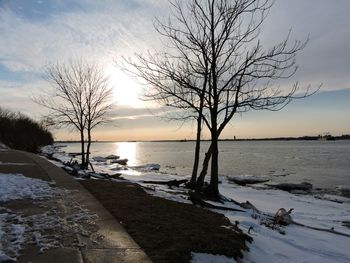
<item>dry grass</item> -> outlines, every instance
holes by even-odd
[[[242,250],[248,249],[245,242],[252,239],[241,232],[236,227],[232,226],[227,218],[220,214],[188,204],[180,203],[148,195],[139,185],[127,182],[121,183],[106,181],[87,180],[81,182],[104,206],[124,226],[127,231],[133,238],[145,251],[155,263],[160,262],[190,262],[191,256],[191,252],[198,252],[225,255],[229,257],[238,258],[242,256]]]

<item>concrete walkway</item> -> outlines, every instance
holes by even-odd
[[[97,226],[94,235],[101,237],[99,243],[83,234],[73,234],[72,241],[66,241],[67,246],[46,250],[43,254],[33,247],[29,246],[25,247],[18,259],[19,262],[51,262],[49,263],[60,262],[72,263],[79,262],[99,263],[106,262],[152,262],[143,251],[128,234],[124,229],[104,207],[78,182],[62,170],[43,158],[33,154],[19,151],[9,150],[11,151],[0,151],[0,173],[11,173],[22,174],[28,177],[36,178],[48,181],[54,181],[56,187],[70,190],[68,197],[99,217],[93,223]],[[62,214],[68,215],[72,209],[63,202],[62,206],[58,208]],[[74,240],[84,245],[79,248],[70,244]],[[29,210],[25,205],[17,205],[17,210]]]

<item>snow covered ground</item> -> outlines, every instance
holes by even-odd
[[[0,152],[3,151],[7,151],[9,148],[4,144],[0,141]]]
[[[70,197],[67,190],[60,189],[53,187],[53,183],[44,181],[39,179],[29,178],[19,174],[0,174],[0,262],[14,262],[21,252],[28,244],[37,246],[42,251],[54,247],[72,246],[72,244],[64,244],[76,233],[89,233],[85,230],[85,226],[89,225],[88,229],[92,229],[91,225],[96,216],[80,206],[73,200]],[[66,214],[59,210],[64,206],[70,209]]]
[[[249,245],[251,251],[245,252],[243,262],[251,263],[278,262],[305,263],[350,262],[350,252],[349,247],[350,237],[342,236],[335,234],[311,229],[293,224],[285,227],[281,227],[282,232],[286,232],[284,235],[261,224],[262,220],[254,211],[250,210],[244,213],[216,210],[214,211],[224,214],[234,224],[237,219],[240,227],[245,233],[251,228],[250,234],[254,239],[253,243]],[[224,178],[220,187],[221,194],[228,198],[241,202],[248,201],[265,214],[273,216],[281,207],[287,210],[294,208],[292,215],[294,221],[308,226],[329,229],[333,228],[336,231],[350,235],[350,229],[341,223],[345,221],[350,221],[350,198],[335,196],[332,197],[338,202],[320,199],[311,195],[297,195],[282,191],[262,188],[244,187],[228,183]],[[129,180],[134,181],[154,190],[148,193],[176,201],[185,202],[190,202],[185,199],[185,193],[182,195],[178,193],[182,189],[175,188],[169,190],[167,186],[144,183],[144,181],[181,179],[183,178],[172,175],[167,176],[153,173],[141,173],[137,175],[126,174],[122,176]],[[202,261],[194,260],[194,262],[218,262],[208,257],[204,260],[201,256]],[[224,206],[235,208],[239,208],[229,201]],[[343,203],[338,203],[340,199]]]
[[[254,239],[253,243],[249,245],[250,251],[246,252],[242,261],[247,263],[284,262],[303,263],[350,262],[350,237],[312,229],[294,224],[281,228],[277,231],[267,227],[263,223],[264,217],[251,210],[242,213],[217,210],[218,213],[222,213],[234,223],[238,220],[240,228],[247,233],[250,228],[250,234]],[[294,208],[292,215],[293,221],[307,226],[325,229],[333,229],[338,232],[350,235],[350,229],[343,224],[350,221],[350,198],[337,196],[324,193],[316,195],[294,194],[278,190],[269,189],[262,184],[251,187],[245,187],[233,184],[225,178],[221,178],[220,193],[226,197],[241,202],[249,201],[260,211],[265,215],[273,216],[279,208],[287,209]],[[180,202],[189,202],[186,198],[186,189],[180,188],[169,189],[166,185],[159,185],[145,182],[145,181],[184,179],[184,177],[175,175],[161,173],[153,170],[160,168],[155,164],[145,165],[138,167],[126,167],[94,162],[95,170],[112,174],[116,172],[121,173],[123,178],[132,181],[137,182],[146,187],[148,193]],[[224,257],[204,254],[193,254],[193,262],[235,262]],[[67,156],[62,153],[54,156],[59,159],[67,160]],[[231,202],[226,202],[225,206],[237,207]]]
[[[33,200],[44,199],[49,198],[59,193],[60,191],[52,188],[48,182],[38,179],[26,177],[20,174],[0,174],[0,202],[6,202],[14,200],[25,199],[29,199]]]

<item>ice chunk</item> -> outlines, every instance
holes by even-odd
[[[143,171],[156,171],[160,169],[160,165],[159,164],[151,163],[152,164],[147,164],[143,165],[135,166],[130,167],[130,168]]]

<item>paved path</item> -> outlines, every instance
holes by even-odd
[[[25,176],[55,182],[57,187],[71,190],[69,198],[73,199],[93,213],[99,215],[95,223],[97,227],[97,234],[103,237],[101,242],[94,242],[84,235],[76,234],[72,239],[78,240],[84,244],[81,248],[67,247],[50,249],[42,253],[34,248],[27,248],[21,252],[22,256],[18,258],[19,262],[48,263],[63,262],[68,263],[83,262],[89,263],[140,262],[152,262],[143,251],[128,234],[123,228],[101,204],[78,182],[62,170],[43,158],[36,155],[24,152],[11,150],[9,151],[0,151],[0,173],[19,173]],[[69,214],[70,207],[64,206],[58,209],[62,209],[62,213]],[[23,205],[17,205],[17,209],[29,209]]]

